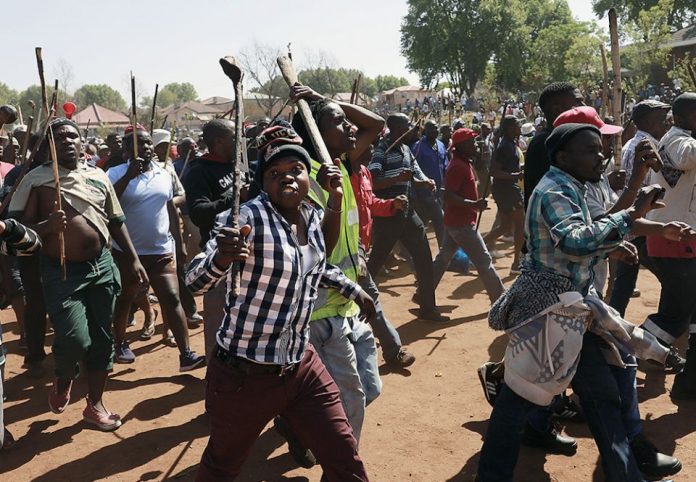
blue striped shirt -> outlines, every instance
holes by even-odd
[[[373,153],[371,161],[368,166],[368,168],[373,177],[373,182],[375,181],[397,177],[406,169],[412,169],[414,180],[428,180],[427,176],[423,173],[410,148],[403,143],[384,154],[392,143],[391,138],[387,137],[381,140]],[[410,196],[412,190],[411,181],[400,181],[385,189],[378,190],[374,189],[374,194],[378,197],[384,199],[392,199],[400,195],[405,195]]]
[[[354,300],[361,291],[358,285],[346,278],[339,269],[326,263],[325,245],[321,228],[321,212],[304,202],[302,209],[308,228],[308,245],[318,260],[308,272],[303,272],[302,253],[297,239],[289,224],[272,205],[267,194],[263,193],[241,206],[239,220],[240,227],[248,224],[252,229],[247,238],[251,253],[247,260],[240,264],[240,291],[236,298],[231,295],[231,276],[229,268],[221,271],[212,261],[217,251],[214,230],[204,252],[195,257],[187,271],[187,284],[194,294],[210,291],[223,277],[227,287],[225,308],[216,337],[218,344],[235,355],[258,363],[285,364],[298,362],[302,359],[309,337],[309,322],[320,286],[335,289],[345,297]],[[218,230],[225,224],[229,225],[230,210],[218,214]]]
[[[525,260],[525,268],[537,271],[551,271],[569,279],[575,288],[585,296],[588,292],[593,281],[593,268],[599,258],[617,247],[623,238],[630,230],[632,220],[625,210],[601,218],[593,221],[586,203],[586,186],[561,169],[552,166],[535,188],[530,199],[525,222],[525,233],[529,252]]]

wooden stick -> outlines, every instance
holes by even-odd
[[[59,83],[58,79],[55,79],[54,84],[55,99],[53,100],[54,104],[49,108],[54,112],[57,112],[58,100],[59,87]]]
[[[86,140],[88,136],[88,132],[90,127],[91,122],[91,118],[88,118],[88,121],[85,130],[85,140]]]
[[[58,166],[58,162],[54,138],[52,128],[49,128],[48,137],[52,160],[55,194],[55,211],[62,211],[62,204]],[[64,232],[62,231],[58,232],[59,249],[59,254],[61,270],[61,278],[64,282],[66,279],[65,252],[65,247]]]
[[[131,107],[132,111],[132,125],[133,129],[132,133],[133,137],[133,157],[132,162],[135,162],[138,157],[137,129],[137,111],[136,100],[135,79],[131,71],[131,97],[132,103]]]
[[[189,148],[189,151],[188,151],[184,161],[184,163],[178,177],[179,177],[180,181],[182,179],[184,171],[185,171],[188,165],[191,152],[193,149],[194,148]]]
[[[291,101],[289,97],[285,102],[281,108],[270,121],[269,125],[272,125],[282,113],[284,110],[289,104]]]
[[[151,118],[150,127],[150,131],[151,135],[152,135],[154,128],[155,117],[156,111],[156,105],[158,94],[158,84],[156,83],[155,93],[154,94],[152,107]]]
[[[620,55],[618,33],[617,16],[615,8],[611,8],[608,12],[609,20],[609,25],[611,44],[611,51],[613,75],[614,78],[612,110],[615,122],[620,126],[622,121],[621,114],[621,102],[622,92]],[[621,136],[616,135],[614,139],[614,169],[617,170],[621,169]]]
[[[311,141],[319,158],[318,161],[323,164],[333,165],[331,157],[328,151],[311,112],[308,102],[304,99],[299,99],[296,103],[301,116],[307,129]],[[280,56],[277,60],[279,66],[282,74],[287,83],[290,87],[294,86],[298,81],[297,76],[291,61],[287,56]]]
[[[385,152],[385,155],[391,151],[395,146],[410,134],[419,128],[420,128],[420,124],[424,120],[421,118],[416,121],[416,122],[410,129],[403,134],[390,145]]]
[[[47,103],[47,95],[42,54],[42,47],[36,47],[35,50],[36,58],[40,81],[42,101],[43,110],[45,115],[48,120],[49,117],[49,107]]]
[[[23,113],[22,112],[21,105],[19,104],[17,104],[16,109],[18,113],[18,119],[20,124],[23,125],[24,125]]]
[[[356,94],[355,103],[356,105],[359,104],[360,86],[362,79],[362,73],[359,73],[356,82]]]
[[[600,44],[601,49],[601,53],[603,68],[603,77],[602,100],[602,116],[606,115],[608,107],[608,67],[605,47],[603,43]]]
[[[20,158],[23,164],[26,159],[26,155],[28,148],[28,144],[30,139],[32,135],[32,131],[34,119],[31,115],[28,119],[28,123],[26,129],[25,136],[21,147],[20,154]]]
[[[244,134],[242,125],[244,117],[243,112],[243,88],[242,83],[243,75],[237,61],[234,57],[229,56],[220,59],[220,64],[224,72],[233,83],[235,94],[235,110],[234,114],[235,130],[235,158],[233,164],[232,201],[230,223],[232,228],[239,228],[240,190],[240,166],[243,161],[243,138]],[[230,291],[232,296],[237,296],[240,288],[240,272],[238,263],[233,263],[230,268],[231,274],[231,282]]]

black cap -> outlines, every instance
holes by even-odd
[[[556,153],[564,148],[567,143],[576,135],[580,132],[586,130],[590,130],[601,136],[599,129],[593,125],[589,124],[568,123],[560,125],[554,129],[546,141],[545,144],[550,162],[554,164]]]
[[[520,124],[520,123],[519,119],[515,116],[511,115],[506,115],[502,120],[500,126],[503,130],[509,126],[513,125]]]
[[[671,105],[655,100],[649,99],[640,102],[636,104],[633,110],[631,118],[633,121],[639,120],[652,112],[656,110],[667,110],[671,109]]]
[[[673,115],[682,117],[689,114],[696,106],[696,93],[691,92],[687,92],[680,95],[675,99],[672,108]]]

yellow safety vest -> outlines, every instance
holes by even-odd
[[[356,282],[358,278],[359,254],[359,217],[357,203],[353,192],[349,174],[341,162],[340,168],[343,179],[343,194],[341,220],[341,231],[336,245],[331,253],[327,255],[327,262],[341,269],[348,278]],[[318,297],[311,320],[316,320],[338,316],[347,317],[354,316],[359,313],[359,308],[354,302],[347,299],[334,289],[319,288]],[[312,168],[310,176],[310,189],[308,196],[314,203],[325,208],[327,204],[329,194],[319,184],[315,179],[321,165],[318,161],[312,160]]]

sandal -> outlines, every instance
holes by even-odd
[[[153,309],[154,315],[149,323],[145,323],[141,331],[139,336],[140,340],[150,340],[155,333],[155,324],[157,320],[158,314],[158,310]]]
[[[172,347],[177,347],[177,344],[172,332],[168,329],[164,332],[163,336],[163,340],[162,340],[165,345]]]

